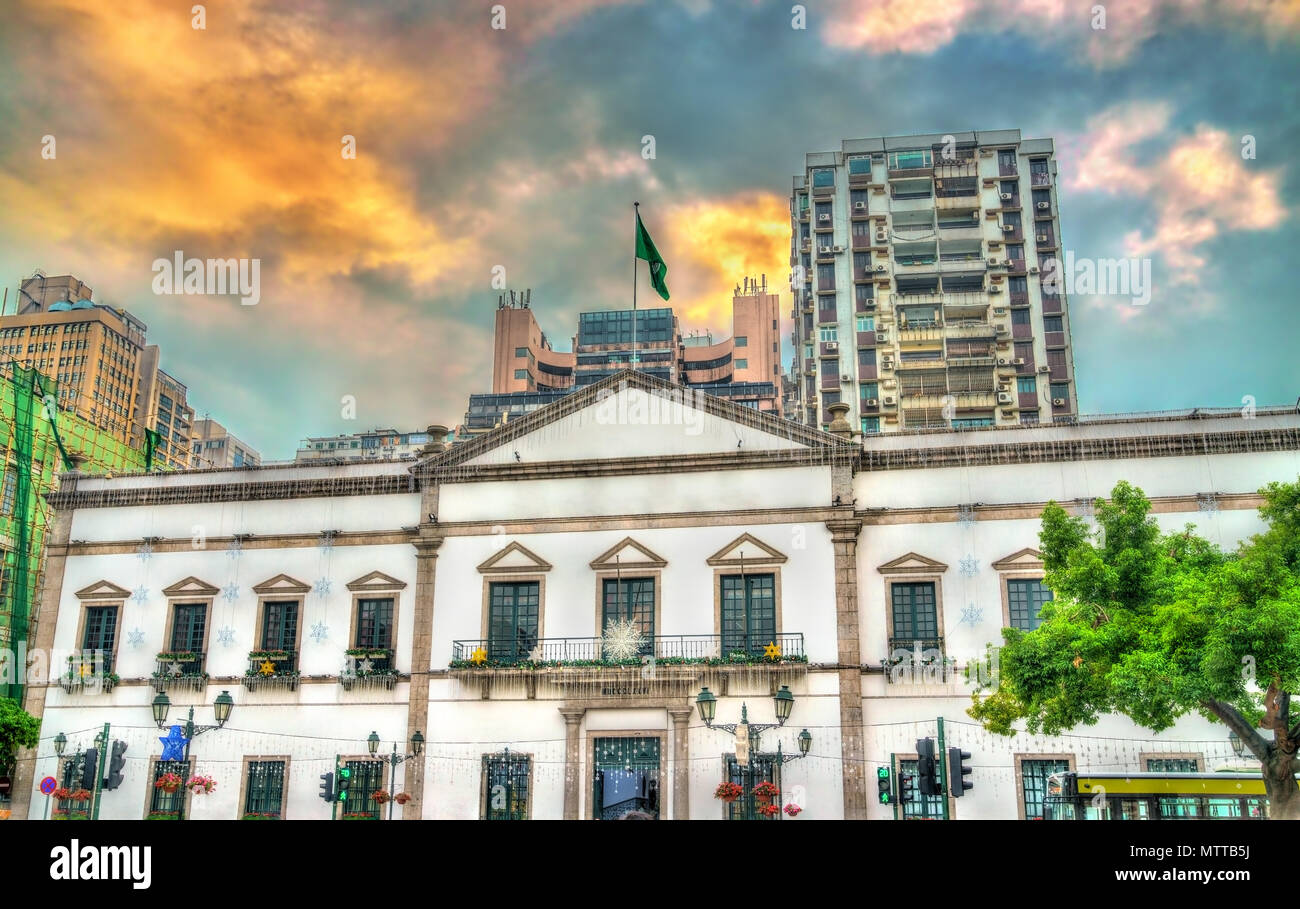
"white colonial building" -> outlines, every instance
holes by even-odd
[[[100,479],[67,474],[58,493],[36,647],[55,653],[60,678],[29,688],[27,710],[43,716],[41,745],[15,782],[15,817],[79,810],[75,803],[48,804],[38,785],[45,775],[76,789],[82,755],[102,728],[127,745],[122,782],[101,795],[100,818],[277,816],[290,819],[389,816],[368,795],[380,788],[410,795],[394,818],[615,818],[632,809],[653,817],[709,819],[753,814],[752,784],[770,779],[802,818],[877,818],[942,813],[941,799],[879,805],[877,768],[908,769],[917,738],[937,736],[972,753],[974,790],[947,805],[953,818],[1031,818],[1041,811],[1044,775],[1062,767],[1144,771],[1152,760],[1211,766],[1230,755],[1226,730],[1191,717],[1158,737],[1116,717],[1064,736],[989,736],[966,715],[972,689],[959,669],[979,659],[1007,625],[1031,627],[1046,596],[1037,546],[1040,511],[1050,499],[1082,510],[1124,478],[1143,488],[1162,527],[1190,524],[1226,548],[1260,529],[1258,487],[1300,475],[1300,416],[1283,410],[1093,420],[1071,425],[889,435],[861,445],[714,398],[692,396],[643,374],[621,374],[455,448],[430,450],[418,462],[272,466]],[[215,792],[185,796],[153,785],[167,770],[152,706],[161,691],[171,705],[165,724],[215,724],[213,702],[225,690],[235,702],[227,723],[193,738],[188,771],[216,779]],[[344,802],[322,800],[320,775],[351,770]],[[714,798],[720,782],[743,782],[748,794],[735,804]],[[704,724],[696,703],[703,688],[713,696],[713,726]],[[743,709],[752,725],[747,748],[737,742]],[[374,759],[366,744],[373,730],[382,742]]]

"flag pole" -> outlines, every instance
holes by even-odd
[[[635,233],[634,240],[634,278],[632,302],[632,347],[630,365],[635,372],[637,362],[636,331],[636,299],[638,268],[638,261],[637,250],[640,238],[639,203],[634,200],[635,224],[634,229]]]

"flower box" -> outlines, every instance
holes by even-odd
[[[51,820],[89,820],[89,813],[85,811],[74,811],[67,809],[56,808],[52,810]]]
[[[250,812],[243,815],[241,820],[281,820],[278,814],[267,812]]]
[[[275,672],[269,675],[255,672],[248,670],[242,680],[244,687],[251,691],[262,689],[275,689],[296,690],[298,686],[300,675],[298,671]]]
[[[265,660],[275,661],[288,659],[290,655],[288,651],[280,650],[255,650],[249,652],[248,659],[250,660],[267,661]]]
[[[120,681],[120,676],[111,673],[104,676],[79,676],[72,674],[61,676],[58,683],[63,690],[69,693],[76,693],[99,690],[105,693],[111,692]]]
[[[178,811],[151,811],[147,816],[146,820],[179,820],[180,816]]]
[[[377,670],[370,672],[359,671],[340,675],[340,684],[345,690],[360,689],[378,689],[393,690],[398,680],[397,670]]]
[[[743,793],[743,787],[738,784],[730,782],[724,782],[719,784],[715,790],[714,797],[728,803],[736,801]]]
[[[341,820],[379,820],[378,814],[373,812],[355,812],[353,813],[346,813],[342,815]]]

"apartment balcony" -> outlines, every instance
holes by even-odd
[[[393,690],[396,686],[399,676],[393,664],[394,653],[391,649],[381,648],[354,648],[345,652],[348,662],[340,676],[340,685],[345,690]]]
[[[996,357],[989,355],[979,355],[951,354],[946,357],[946,364],[950,367],[993,367],[996,363]]]
[[[937,179],[974,178],[978,177],[978,159],[972,156],[968,157],[960,156],[954,159],[939,159],[934,168],[934,174]]]
[[[1048,348],[1057,347],[1065,347],[1065,333],[1062,331],[1058,332],[1054,331],[1045,332],[1045,343]]]
[[[1030,185],[1035,188],[1042,187],[1050,187],[1052,183],[1052,178],[1050,173],[1030,173]]]
[[[251,691],[262,689],[297,690],[300,674],[298,669],[296,652],[283,650],[261,650],[249,652],[248,667],[242,680],[244,687]]]
[[[840,386],[840,382],[837,363],[833,364],[829,364],[834,366],[834,371],[824,371],[821,376],[820,391],[824,392],[829,391],[837,391]]]
[[[1009,303],[1012,305],[1028,305],[1029,301],[1029,296],[1027,291],[1011,291],[1009,294]]]
[[[1050,230],[1042,230],[1039,225],[1035,235],[1036,248],[1039,252],[1057,249],[1058,245],[1056,240],[1054,231]]]
[[[819,358],[838,357],[839,348],[838,341],[819,342]]]
[[[1032,329],[1032,325],[1025,323],[1018,323],[1012,322],[1012,338],[1019,340],[1025,340],[1033,337]]]
[[[856,203],[851,206],[850,213],[851,220],[859,221],[870,218],[868,207],[865,202],[860,205]]]
[[[923,192],[897,192],[891,193],[891,212],[903,212],[933,210],[934,202],[931,191]]]
[[[112,656],[109,652],[89,651],[67,657],[67,669],[58,679],[58,685],[67,693],[106,693],[111,691],[121,679],[112,670]]]
[[[868,234],[853,234],[851,238],[851,249],[858,251],[862,251],[869,250],[872,246],[872,237],[869,232]]]
[[[876,332],[874,331],[862,331],[856,332],[857,344],[859,348],[875,347],[877,342],[876,339]]]
[[[999,177],[1014,177],[1018,176],[1018,168],[1016,162],[1005,163],[999,160]]]
[[[201,691],[205,689],[209,678],[208,673],[203,669],[205,653],[190,651],[164,651],[157,654],[155,671],[151,678],[153,688],[158,692],[185,690]]]
[[[1054,214],[1050,201],[1036,201],[1033,208],[1035,220],[1053,220]]]
[[[814,231],[828,231],[833,230],[834,224],[833,216],[829,213],[823,213],[817,215],[814,221],[813,226]]]
[[[942,370],[945,365],[944,361],[941,356],[933,358],[920,360],[915,359],[899,360],[896,364],[896,369],[904,371]]]
[[[942,242],[959,241],[979,241],[984,239],[984,232],[982,226],[976,221],[972,219],[969,223],[958,226],[947,226],[940,221],[938,228],[940,238]]]
[[[1023,258],[1014,258],[1006,260],[1010,263],[1006,266],[1009,273],[1026,273],[1026,260]],[[1010,234],[1005,235],[1008,240],[1017,239]]]
[[[942,312],[946,321],[987,321],[989,302],[987,296],[983,291],[965,294],[948,294],[942,295]]]
[[[818,322],[824,324],[828,323],[833,324],[838,321],[836,309],[832,307],[824,309],[819,308],[817,314]]]
[[[1060,296],[1056,294],[1043,294],[1042,299],[1042,311],[1046,314],[1053,314],[1063,312],[1063,304]]]
[[[860,188],[870,186],[872,181],[872,175],[871,171],[857,172],[850,171],[848,178],[848,183],[850,187]]]
[[[934,165],[925,167],[905,168],[888,168],[888,178],[890,181],[903,179],[933,177],[935,173]]]
[[[996,326],[985,321],[967,319],[969,320],[950,321],[945,323],[945,332],[948,337],[957,338],[970,338],[991,339],[996,337],[997,331]]]
[[[906,326],[901,324],[897,333],[900,342],[936,341],[943,339],[944,331],[942,324],[933,322],[925,323],[908,322]]]
[[[881,663],[888,682],[896,684],[925,684],[946,683],[956,678],[956,661],[945,656],[943,638],[923,639],[891,637],[888,643],[888,654]]]

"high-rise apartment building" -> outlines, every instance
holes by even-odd
[[[154,463],[165,466],[169,469],[186,469],[192,465],[191,437],[194,421],[194,408],[188,404],[188,390],[186,386],[159,367],[160,351],[158,345],[148,345],[141,358],[140,399],[143,403],[144,423],[160,435],[154,454]]]
[[[378,429],[329,437],[310,437],[304,440],[295,455],[295,462],[332,461],[364,461],[401,460],[415,457],[434,439],[441,443],[453,441],[447,427],[430,426],[426,432],[400,432],[394,429]]]
[[[205,418],[194,421],[190,438],[191,448],[190,466],[194,468],[227,468],[259,465],[261,461],[259,453],[246,443],[234,436],[221,424],[214,420]]]
[[[846,404],[850,427],[865,434],[911,429],[1070,421],[1078,412],[1065,290],[1044,279],[1061,246],[1053,140],[1021,138],[1019,130],[994,131],[845,140],[840,151],[807,154],[805,172],[795,177],[791,200],[794,373],[798,381],[798,421],[828,429],[834,404]]]

